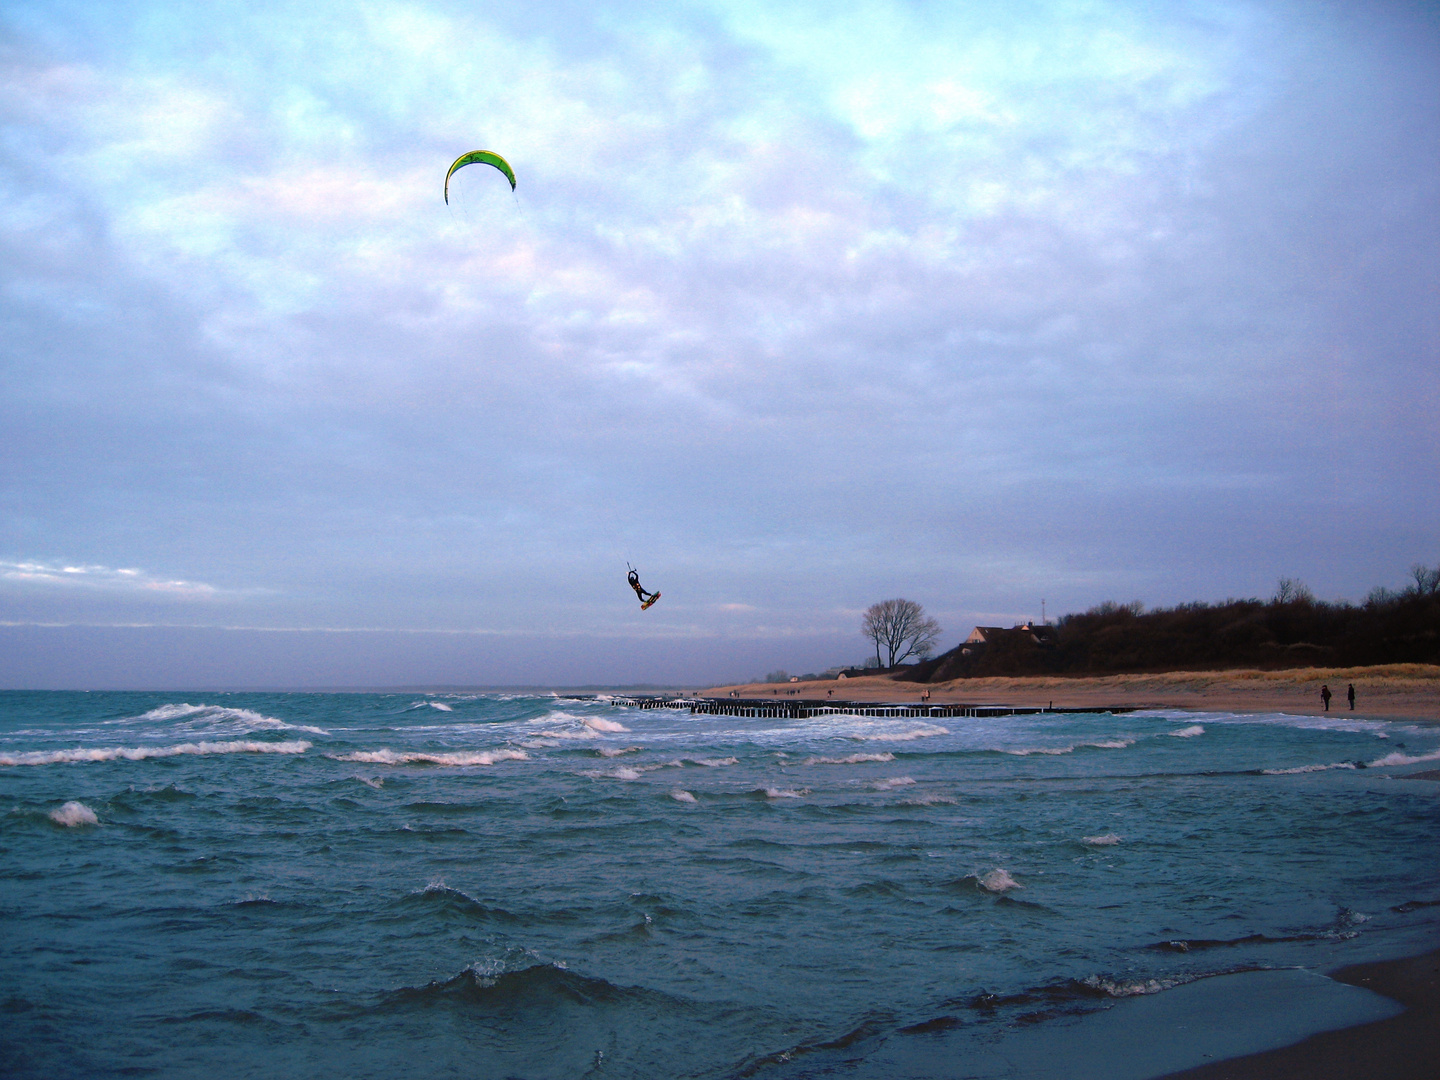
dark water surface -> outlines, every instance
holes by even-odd
[[[1440,730],[1413,723],[1222,714],[1049,715],[991,719],[738,719],[538,697],[487,695],[26,693],[0,693],[0,1073],[26,1077],[730,1077],[867,1076],[908,1047],[943,1037],[957,1074],[1002,1033],[1222,972],[1299,966],[1318,968],[1433,947],[1440,925],[1440,785],[1398,778],[1440,758]]]

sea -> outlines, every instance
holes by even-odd
[[[1433,949],[1440,933],[1440,783],[1404,777],[1440,762],[1440,727],[1414,721],[1213,712],[1050,713],[986,718],[827,715],[803,719],[725,717],[544,694],[0,692],[0,1074],[12,1077],[756,1078],[999,1075],[1006,1039],[1224,974],[1332,967]]]

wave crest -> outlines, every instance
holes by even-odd
[[[502,748],[488,751],[452,752],[398,752],[388,749],[373,751],[360,751],[338,755],[326,755],[337,761],[393,765],[420,764],[431,764],[447,766],[488,766],[500,761],[513,760],[528,760],[528,755],[522,750],[506,749]]]
[[[313,744],[303,740],[272,742],[235,740],[219,742],[201,742],[152,747],[77,748],[67,750],[0,753],[0,766],[29,766],[51,764],[100,762],[118,760],[137,761],[186,755],[203,755],[234,753],[261,753],[300,754],[308,750]]]
[[[94,811],[86,805],[77,801],[69,801],[58,808],[50,811],[48,815],[49,819],[59,825],[69,828],[90,825],[98,825],[98,819]]]

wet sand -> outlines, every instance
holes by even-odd
[[[715,687],[701,692],[705,696],[724,697],[737,690],[742,697],[800,696],[858,701],[918,701],[928,689],[931,702],[1067,707],[1123,706],[1325,715],[1319,690],[1327,683],[1333,694],[1329,713],[1377,719],[1400,718],[1440,722],[1440,666],[1407,664],[1356,668],[1314,668],[1279,671],[1246,670],[1081,677],[1030,677],[961,679],[937,684],[909,683],[882,676],[776,684],[745,684]],[[1346,686],[1356,685],[1357,699],[1353,714],[1346,699]]]
[[[1170,1075],[1169,1080],[1349,1080],[1433,1080],[1440,1075],[1440,949],[1416,957],[1350,966],[1330,973],[1333,979],[1371,990],[1406,1006],[1405,1012],[1388,1019],[1318,1034],[1284,1048],[1206,1065]]]

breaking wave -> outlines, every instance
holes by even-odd
[[[1082,838],[1082,843],[1091,846],[1110,846],[1118,844],[1122,842],[1122,838],[1113,832],[1094,836],[1087,836]]]
[[[58,808],[50,811],[48,815],[49,819],[59,825],[70,828],[88,825],[98,825],[98,819],[94,811],[86,805],[77,801],[69,801]]]
[[[185,755],[202,755],[237,753],[257,753],[302,754],[313,744],[303,740],[275,742],[237,740],[233,741],[184,743],[178,745],[149,747],[76,748],[66,750],[0,753],[0,766],[26,766],[52,764],[100,762],[118,760],[136,761]]]
[[[671,798],[679,802],[691,804],[695,804],[697,801],[696,797],[690,792],[682,789],[675,789],[669,793]]]
[[[1410,755],[1399,752],[1393,752],[1370,763],[1370,767],[1380,767],[1405,765],[1430,761],[1440,760],[1440,749],[1431,752],[1417,755]]]
[[[425,753],[421,752],[397,752],[387,749],[375,751],[360,751],[338,755],[326,755],[337,761],[391,765],[430,764],[449,766],[488,766],[500,761],[513,760],[528,760],[528,756],[523,750],[501,749],[486,751]]]
[[[879,779],[871,782],[870,786],[875,790],[880,791],[893,790],[897,788],[914,785],[916,781],[907,775],[898,777]]]
[[[627,732],[629,729],[617,722],[597,717],[584,717],[581,722],[593,731],[611,733]]]
[[[923,738],[949,734],[949,729],[933,725],[923,725],[905,731],[897,732],[873,732],[851,733],[847,736],[853,739],[867,741],[911,741]]]
[[[1168,732],[1169,736],[1180,738],[1185,738],[1198,736],[1204,734],[1205,728],[1199,724]]]
[[[293,724],[246,709],[220,706],[178,703],[160,706],[138,716],[114,723],[165,722],[179,720],[187,721],[182,727],[210,726],[231,728],[240,733],[261,730],[292,730],[324,735],[330,734],[327,730],[314,726]]]
[[[1023,888],[1023,885],[1018,882],[1003,868],[997,868],[976,879],[979,886],[987,891],[994,893],[1001,893],[1013,888]]]
[[[857,764],[869,762],[883,763],[894,761],[894,754],[887,752],[879,753],[856,753],[841,757],[812,756],[802,761],[801,765],[812,765],[827,764],[834,765]]]

